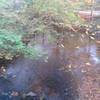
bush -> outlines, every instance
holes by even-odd
[[[1,50],[0,54],[0,58],[4,58],[3,57],[6,59],[12,59],[14,55],[15,56],[18,55],[22,55],[22,54],[26,56],[31,56],[32,57],[36,56],[36,51],[32,48],[28,48],[23,42],[22,44],[22,40],[21,37],[22,39],[21,35],[18,35],[14,33],[10,32],[9,32],[6,30],[0,30],[0,52]]]

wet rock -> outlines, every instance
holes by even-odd
[[[27,96],[33,96],[33,97],[37,96],[37,94],[33,92],[30,92],[25,95]]]
[[[23,99],[26,100],[40,100],[39,96],[35,93],[31,92],[30,92],[28,93],[27,93],[25,98]]]

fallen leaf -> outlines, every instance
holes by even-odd
[[[87,71],[83,69],[82,68],[81,72],[84,73]]]
[[[100,41],[96,41],[96,43],[100,43]]]
[[[95,38],[91,36],[89,37],[93,40],[95,40]]]
[[[64,48],[64,45],[62,43],[61,46],[62,47]]]
[[[88,62],[85,64],[89,66],[92,64]]]
[[[79,49],[81,47],[77,46],[75,48]]]
[[[96,25],[98,26],[96,27],[100,29],[100,25]]]

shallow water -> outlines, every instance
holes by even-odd
[[[100,72],[100,67],[99,69],[100,61],[100,57],[98,53],[98,44],[94,43],[87,44],[87,41],[85,45],[74,44],[74,40],[72,43],[72,41],[68,44],[64,46],[62,44],[58,47],[54,46],[36,45],[35,48],[40,49],[41,49],[41,52],[47,52],[47,57],[43,57],[39,59],[32,59],[21,57],[20,57],[12,62],[13,63],[9,64],[5,74],[6,78],[3,83],[1,81],[0,83],[2,87],[1,92],[5,91],[5,92],[9,93],[6,91],[17,91],[21,93],[27,93],[31,91],[35,92],[36,93],[40,96],[44,94],[47,99],[48,100],[85,100],[83,99],[79,99],[84,95],[83,91],[84,89],[82,91],[78,88],[84,88],[83,84],[84,79],[86,76],[88,71],[91,71],[88,73],[94,73],[94,76],[98,73]],[[70,43],[71,47],[69,47],[69,45]],[[90,66],[90,68],[86,67],[89,66]],[[9,84],[7,83],[9,80]],[[6,87],[4,86],[5,84],[6,86]]]

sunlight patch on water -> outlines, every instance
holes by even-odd
[[[90,48],[90,56],[91,60],[93,60],[95,64],[99,64],[100,62],[100,60],[97,54],[97,49],[96,45],[92,45]]]

